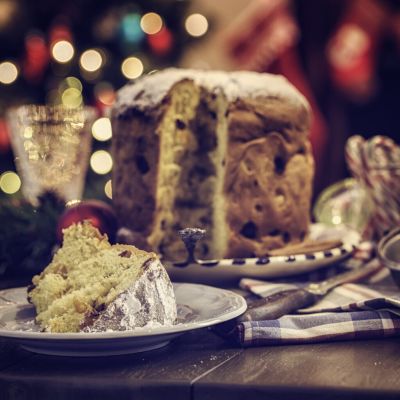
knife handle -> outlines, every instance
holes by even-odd
[[[239,322],[269,320],[280,318],[284,315],[289,314],[302,308],[310,306],[316,302],[317,298],[316,296],[302,289],[292,289],[273,294],[267,297],[257,300],[249,305],[245,313],[238,317],[235,321]]]

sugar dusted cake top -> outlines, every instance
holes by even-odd
[[[101,332],[109,330],[116,331],[133,329],[144,326],[148,327],[173,324],[176,317],[176,304],[172,285],[167,274],[156,255],[128,245],[111,245],[99,231],[88,222],[75,224],[64,230],[64,239],[62,247],[57,251],[51,263],[41,274],[34,277],[33,284],[28,291],[28,299],[36,308],[36,322],[42,330],[53,332]]]
[[[122,114],[127,110],[131,108],[142,110],[155,107],[159,105],[170,89],[176,83],[185,79],[190,79],[211,91],[216,91],[220,88],[227,97],[229,101],[234,101],[241,97],[253,98],[264,97],[282,98],[289,102],[308,108],[308,103],[302,94],[283,76],[249,71],[237,71],[233,72],[196,70],[190,69],[168,68],[143,77],[125,86],[119,91],[117,101],[115,107],[117,114]]]

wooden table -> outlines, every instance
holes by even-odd
[[[7,342],[0,341],[0,399],[102,399],[111,398],[120,400],[127,399],[273,399],[378,399],[400,399],[400,340],[359,341],[309,345],[278,346],[242,349],[231,346],[207,330],[189,333],[177,339],[166,348],[141,354],[99,358],[72,358],[36,355],[27,352]]]
[[[210,399],[294,399],[298,400],[305,399],[400,399],[400,339],[368,340],[317,344],[264,347],[243,349],[227,343],[206,328],[188,333],[178,338],[165,348],[149,352],[122,356],[94,358],[63,357],[36,355],[23,350],[11,342],[0,340],[0,400],[11,399],[107,399]]]

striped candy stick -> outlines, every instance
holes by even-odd
[[[356,135],[349,138],[346,144],[345,151],[345,156],[348,167],[350,171],[354,177],[360,184],[365,190],[368,196],[371,197],[370,188],[369,190],[371,184],[368,179],[368,174],[366,173],[367,167],[365,160],[364,151],[364,145],[365,141],[364,138],[358,135]],[[372,216],[364,228],[362,235],[366,240],[370,240],[373,235],[373,229]]]
[[[375,223],[375,229],[379,236],[381,235],[400,221],[400,205],[399,201],[400,193],[400,181],[399,177],[400,165],[400,150],[390,138],[383,136],[375,136],[366,143],[367,147],[368,157],[370,164],[369,173],[374,184],[374,194],[376,215],[381,217]]]
[[[373,212],[368,225],[364,233],[364,237],[371,238],[378,238],[386,231],[395,225],[400,223],[400,148],[389,138],[378,135],[367,141],[359,136],[354,136],[349,139],[346,145],[346,160],[349,168],[353,175],[366,189],[373,203]]]

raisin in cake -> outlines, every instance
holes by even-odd
[[[28,300],[35,305],[37,313],[36,321],[44,331],[55,332],[77,332],[82,331],[93,332],[113,330],[118,331],[153,325],[172,325],[176,318],[176,305],[173,287],[165,270],[154,253],[149,253],[128,245],[111,245],[105,236],[101,235],[97,229],[85,222],[84,224],[76,224],[64,230],[64,239],[62,247],[57,251],[51,263],[41,274],[34,277],[28,292]]]
[[[206,258],[262,256],[270,250],[302,241],[307,234],[310,220],[310,206],[314,165],[309,141],[310,109],[304,97],[282,76],[252,72],[227,72],[168,69],[144,77],[121,89],[113,113],[113,200],[120,224],[133,232],[133,239],[170,259],[183,258],[183,246],[175,232],[183,227],[200,227],[207,229],[208,237],[200,244],[198,256]],[[147,243],[140,241],[144,237]]]

